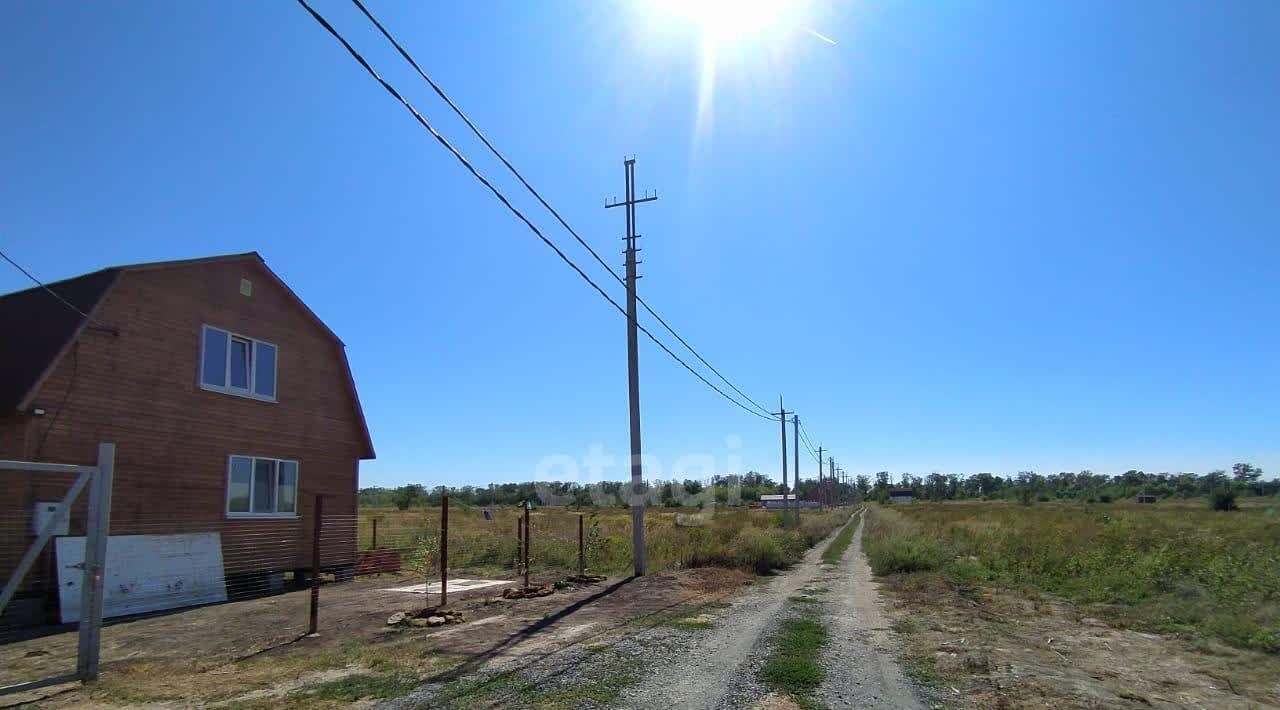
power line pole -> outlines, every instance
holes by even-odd
[[[833,496],[833,501],[837,503],[839,502],[839,480],[833,456],[828,456],[828,477],[831,479],[834,486]]]
[[[787,423],[786,415],[788,414],[783,405],[783,399],[780,394],[779,401],[780,408],[778,413],[776,413],[779,418],[781,427],[782,457],[782,519],[785,527],[787,515],[788,473],[787,450],[786,421]]]
[[[830,508],[829,493],[826,480],[824,478],[822,462],[822,458],[823,446],[818,446],[818,472],[819,488],[820,494],[824,503]]]
[[[795,502],[794,503],[794,512],[795,522],[798,526],[800,520],[800,454],[799,450],[801,446],[799,431],[799,418],[797,414],[792,417],[793,425],[794,457]]]
[[[631,503],[633,534],[633,556],[635,577],[645,575],[647,567],[644,537],[644,506],[640,419],[638,361],[637,294],[636,288],[638,259],[635,206],[640,203],[657,200],[656,193],[651,196],[646,192],[644,197],[637,199],[635,195],[634,158],[624,158],[625,176],[625,199],[621,201],[606,202],[605,208],[625,206],[626,220],[625,254],[627,305],[628,386],[631,459]]]

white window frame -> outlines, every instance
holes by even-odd
[[[298,461],[294,460],[271,457],[242,454],[230,454],[227,458],[225,479],[226,483],[226,491],[224,509],[227,518],[278,519],[296,519],[300,517],[300,465]],[[278,492],[279,463],[292,463],[294,467],[295,482],[294,487],[294,512],[253,512],[254,480],[256,473],[256,464],[257,460],[268,460],[276,462],[276,475],[272,485]],[[249,505],[249,512],[239,511],[234,512],[230,510],[232,462],[236,457],[250,460]]]
[[[197,368],[197,385],[201,389],[267,402],[278,403],[279,382],[278,377],[278,368],[280,356],[280,347],[274,343],[244,335],[222,328],[205,323],[200,330],[200,352]],[[203,377],[205,355],[206,333],[210,330],[218,331],[227,335],[227,352],[224,373],[224,387],[205,383]],[[272,370],[274,389],[273,397],[255,393],[254,387],[256,383],[258,362],[257,351],[257,343],[273,347],[275,354]],[[231,378],[232,342],[234,338],[249,342],[249,385],[248,389],[231,386]]]

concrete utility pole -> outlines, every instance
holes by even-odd
[[[792,417],[793,427],[794,459],[795,500],[794,507],[795,522],[798,526],[800,519],[800,502],[799,498],[800,492],[800,455],[799,450],[801,446],[799,432],[799,419],[797,414]]]
[[[640,203],[657,200],[656,193],[651,196],[646,192],[644,197],[637,199],[635,195],[634,158],[625,158],[624,162],[625,180],[625,200],[605,203],[606,208],[625,206],[626,219],[625,256],[627,300],[627,317],[628,380],[631,462],[633,548],[634,576],[644,576],[647,568],[644,537],[644,506],[639,397],[638,360],[637,297],[636,287],[638,262],[636,255],[639,250],[636,246],[637,239],[635,206]]]
[[[782,519],[785,526],[787,514],[788,474],[786,425],[787,420],[786,415],[788,414],[783,405],[783,399],[781,394],[779,398],[780,407],[780,411],[776,413],[779,417],[781,428],[782,456],[782,492],[783,496],[782,505]]]
[[[822,501],[829,509],[830,505],[830,496],[826,480],[824,478],[822,460],[823,447],[820,445],[818,449],[818,469],[819,491]]]
[[[836,489],[834,493],[834,497],[838,502],[842,502],[842,492],[840,488],[840,479],[837,467],[836,466],[834,457],[829,457],[828,462],[829,466],[828,467],[830,474],[836,485]]]

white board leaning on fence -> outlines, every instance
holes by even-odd
[[[219,532],[181,534],[109,536],[106,548],[104,617],[114,617],[226,601],[223,560]],[[58,537],[56,543],[61,621],[67,623],[78,621],[80,613],[82,576],[79,566],[84,560],[85,537]]]

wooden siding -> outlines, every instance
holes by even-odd
[[[325,517],[355,516],[358,464],[365,448],[358,405],[349,389],[342,348],[272,279],[256,259],[123,272],[96,315],[99,321],[119,329],[119,336],[87,328],[35,394],[31,405],[47,411],[43,418],[20,413],[0,419],[0,457],[72,463],[94,463],[98,442],[109,441],[117,444],[111,535],[221,531],[227,572],[292,569],[310,565],[312,511],[316,494],[325,494]],[[203,390],[197,385],[203,323],[273,343],[278,347],[277,403]],[[299,516],[291,519],[229,519],[225,513],[228,457],[233,454],[289,459],[299,461]],[[30,539],[30,514],[35,501],[60,499],[70,479],[52,480],[37,474],[0,473],[0,577],[6,577]],[[354,532],[332,535],[326,522],[323,565],[354,562]],[[84,499],[73,511],[72,534],[83,534]],[[241,277],[252,281],[252,297],[240,294]]]

